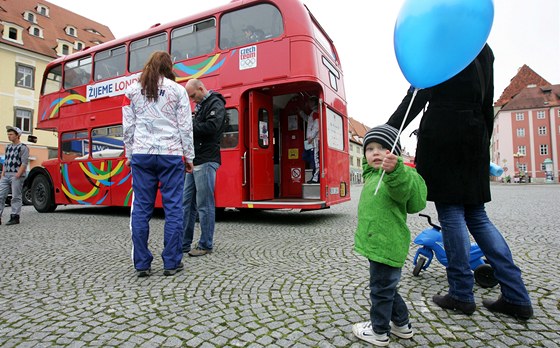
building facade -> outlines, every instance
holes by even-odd
[[[39,141],[35,144],[28,143],[30,150],[30,168],[55,155],[58,141],[54,133],[36,130],[38,103],[43,73],[48,63],[57,57],[70,54],[76,51],[114,39],[114,37],[109,28],[46,1],[26,0],[0,1],[0,27],[2,34],[0,38],[0,64],[2,71],[0,82],[0,124],[17,126],[23,130],[22,141],[27,144],[28,135],[35,135]],[[3,155],[8,141],[4,131],[0,129],[0,154]]]
[[[509,87],[518,85],[514,88],[510,88],[509,95],[503,95],[496,104],[497,112],[494,124],[493,138],[491,152],[493,162],[501,165],[504,169],[503,180],[514,182],[544,182],[545,180],[558,182],[560,153],[560,85],[552,85],[533,72],[532,74],[527,74],[528,66],[520,68],[520,73],[513,80]]]

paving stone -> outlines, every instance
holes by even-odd
[[[356,214],[361,185],[350,189],[353,201],[316,212],[268,211],[245,216],[229,211],[216,225],[215,252],[203,258],[184,258],[185,270],[172,277],[162,276],[163,212],[157,211],[151,222],[150,247],[154,255],[152,277],[136,279],[130,259],[129,213],[127,209],[92,207],[61,206],[52,214],[41,214],[24,205],[21,225],[0,226],[0,267],[3,271],[0,290],[0,347],[96,346],[103,347],[152,347],[156,346],[227,347],[367,347],[350,333],[352,323],[367,320],[369,313],[368,262],[353,251],[353,237],[356,226]],[[416,332],[413,341],[392,337],[391,347],[523,347],[532,346],[557,347],[560,340],[560,309],[558,305],[559,267],[552,260],[559,260],[557,219],[560,185],[512,185],[492,184],[492,201],[485,206],[489,216],[507,239],[517,264],[521,269],[534,306],[535,317],[527,322],[492,313],[482,307],[482,299],[496,299],[500,288],[483,289],[475,284],[474,293],[478,308],[471,317],[440,309],[431,302],[432,295],[447,292],[445,268],[436,260],[417,277],[412,276],[412,258],[418,247],[412,243],[398,289],[410,310],[411,322]],[[423,218],[411,214],[408,222],[413,237],[428,226]],[[433,202],[423,211],[438,220]]]

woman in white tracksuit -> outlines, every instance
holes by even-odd
[[[132,186],[134,195],[131,212],[131,230],[133,246],[132,257],[138,277],[150,276],[153,257],[148,247],[149,224],[153,211],[157,192],[159,187],[165,215],[163,261],[165,275],[172,275],[183,269],[182,258],[182,242],[183,224],[182,195],[184,183],[185,170],[191,172],[194,155],[192,119],[190,104],[185,88],[175,82],[171,57],[167,52],[159,51],[153,53],[143,69],[139,82],[129,87],[126,92],[122,106],[123,122],[123,139],[126,151],[127,165],[131,167],[132,175]]]

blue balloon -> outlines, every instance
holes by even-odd
[[[494,14],[493,0],[406,0],[400,11],[395,25],[394,36],[394,46],[398,64],[406,79],[416,88],[427,88],[442,83],[457,74],[470,64],[482,49],[488,38],[492,25]]]

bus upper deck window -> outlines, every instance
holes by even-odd
[[[66,89],[84,85],[90,82],[91,77],[91,73],[92,59],[88,55],[88,57],[79,59],[72,61],[67,62],[64,67],[64,88]]]
[[[130,43],[130,47],[129,68],[129,72],[134,72],[141,71],[148,60],[151,54],[155,51],[167,51],[167,33],[162,33],[151,37],[143,38]]]
[[[126,46],[119,46],[121,47],[114,48],[104,51],[98,52],[94,57],[94,80],[97,81],[124,75],[125,71],[126,63]]]
[[[277,37],[283,34],[284,30],[282,17],[278,9],[274,6],[270,4],[259,4],[254,6],[248,7],[225,14],[221,17],[220,26],[221,27],[219,44],[220,48],[224,49],[232,47],[261,41]]]
[[[45,95],[57,92],[61,89],[62,75],[62,68],[61,64],[56,66],[52,67],[46,75],[45,82],[43,86],[42,94]]]
[[[185,59],[203,55],[213,52],[215,47],[216,31],[216,20],[213,18],[175,29],[171,32],[171,54],[174,61],[180,61]]]

